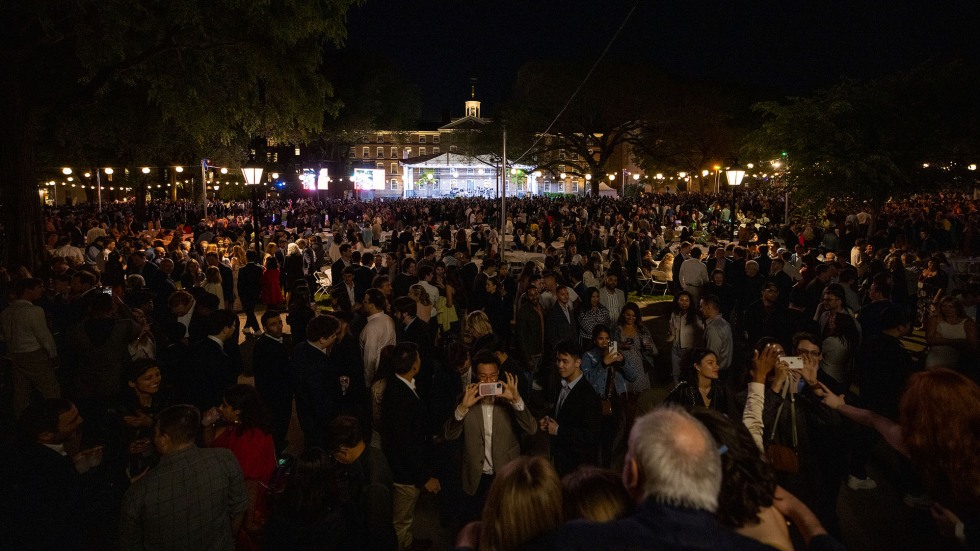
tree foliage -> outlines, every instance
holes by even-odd
[[[975,67],[956,63],[947,65],[925,65],[912,71],[865,82],[849,80],[819,91],[812,96],[790,99],[785,103],[769,102],[756,104],[753,109],[763,117],[762,126],[747,137],[744,151],[753,158],[776,159],[785,151],[788,169],[784,178],[794,197],[817,207],[833,202],[855,205],[865,203],[876,213],[890,197],[931,189],[966,179],[965,166],[980,153],[977,128],[973,124],[980,112],[976,98],[980,92],[980,74]],[[932,170],[923,170],[923,164],[929,164]]]
[[[541,171],[562,172],[578,177],[593,173],[592,193],[597,195],[600,180],[620,146],[637,140],[652,99],[658,89],[664,87],[665,77],[643,66],[602,63],[579,89],[588,71],[589,63],[538,61],[528,63],[519,71],[512,106],[506,113],[515,146],[526,144],[527,158],[521,160],[536,165]],[[575,97],[550,129],[546,130],[574,93]]]
[[[55,157],[47,152],[69,150],[77,160],[114,162],[113,156],[130,157],[149,151],[165,151],[164,144],[182,143],[202,154],[222,145],[242,152],[254,135],[285,141],[297,141],[322,128],[324,112],[335,108],[330,85],[320,70],[326,48],[344,41],[346,11],[360,0],[291,0],[278,2],[246,0],[8,0],[0,4],[0,14],[7,30],[0,40],[0,100],[13,115],[0,121],[0,198],[7,235],[3,260],[37,266],[41,262],[40,213],[36,189],[38,160]]]

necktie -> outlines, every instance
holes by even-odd
[[[564,402],[570,392],[570,388],[567,382],[562,381],[562,390],[561,390],[556,408],[556,416],[560,411]]]

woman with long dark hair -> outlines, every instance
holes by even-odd
[[[610,315],[608,310],[600,301],[600,296],[599,289],[595,287],[589,287],[582,298],[577,319],[579,331],[579,338],[583,346],[589,347],[592,342],[594,328],[598,325],[603,325],[608,327],[611,323]]]
[[[682,371],[682,379],[669,394],[665,401],[689,408],[699,407],[711,409],[727,415],[733,413],[732,403],[728,396],[724,385],[719,379],[719,368],[717,355],[712,351],[706,348],[694,348],[691,352],[686,366]]]
[[[277,464],[275,446],[269,427],[268,413],[255,388],[249,385],[237,384],[225,391],[221,405],[206,412],[202,420],[205,444],[210,447],[225,448],[232,451],[239,463],[245,479],[248,502],[244,523],[236,537],[240,548],[254,549],[262,534],[265,522],[268,517],[265,487],[269,482]]]
[[[636,372],[638,376],[627,384],[628,394],[633,397],[651,388],[650,378],[645,368],[645,364],[653,365],[653,357],[657,355],[658,351],[649,330],[643,325],[640,311],[637,303],[627,302],[620,313],[618,323],[612,327],[611,339],[618,343],[618,349],[625,359],[628,369]]]
[[[686,291],[681,291],[674,297],[669,324],[669,330],[667,341],[671,343],[671,357],[672,375],[674,384],[680,382],[680,378],[683,359],[687,357],[696,344],[700,341],[705,326],[699,316],[691,294]]]

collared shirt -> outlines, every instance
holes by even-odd
[[[583,374],[579,372],[579,376],[570,382],[563,379],[561,382],[562,389],[559,396],[556,409],[556,414],[559,412],[565,400],[572,390],[578,383],[583,378]]]
[[[609,312],[610,320],[615,323],[618,319],[621,311],[625,304],[625,296],[622,290],[616,289],[612,292],[608,291],[607,287],[603,286],[599,292],[601,304],[606,307]]]
[[[208,338],[209,339],[217,344],[218,344],[220,351],[221,349],[223,354],[224,352],[224,343],[221,339],[214,335],[209,335]]]
[[[494,397],[489,397],[480,400],[479,404],[480,408],[480,413],[483,417],[483,429],[484,457],[482,462],[484,474],[490,475],[494,474],[494,468],[492,457],[492,448],[493,414],[495,402]],[[514,402],[509,402],[512,408],[516,411],[524,411],[525,404],[522,398]],[[461,411],[459,406],[454,412],[454,416],[457,421],[462,421],[468,413],[468,411]]]
[[[268,333],[264,333],[263,336],[271,339],[278,343],[282,344],[285,338],[281,337],[274,337],[270,334]]]
[[[704,337],[705,343],[705,347],[715,353],[718,363],[720,369],[726,369],[730,367],[732,362],[733,339],[731,327],[725,319],[720,314],[711,319],[706,320]]]
[[[46,322],[44,310],[27,300],[20,299],[12,301],[9,306],[0,313],[0,337],[6,344],[10,353],[31,353],[42,349],[46,351],[49,357],[53,358],[58,356],[56,344]]]
[[[191,306],[186,314],[177,318],[177,321],[183,324],[186,328],[184,337],[189,337],[189,328],[196,306],[196,301],[192,301]]]
[[[353,284],[349,286],[345,285],[344,287],[347,292],[350,301],[352,305],[356,304],[354,289],[354,285]]]
[[[327,354],[327,351],[319,346],[314,342],[309,340],[306,342],[310,345],[309,346],[325,355]]]
[[[410,381],[404,378],[400,374],[396,374],[397,379],[401,381],[410,388],[413,393],[418,399],[418,395],[414,378]]]
[[[56,452],[62,456],[68,456],[64,449],[64,444],[41,444]]]

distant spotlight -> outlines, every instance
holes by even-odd
[[[223,167],[220,169],[220,173],[222,174],[226,174],[228,173],[228,169]]]
[[[104,170],[105,174],[110,175],[111,175],[115,172],[114,171],[111,167],[106,167]]]
[[[279,177],[279,173],[277,172],[273,172],[271,175],[272,178],[274,179],[278,179]]]
[[[150,172],[150,168],[148,167],[143,167],[140,171],[144,174],[149,174]]]
[[[924,168],[929,168],[930,166],[930,164],[928,163],[923,163],[922,166]]]
[[[967,169],[971,171],[975,171],[977,169],[977,165],[975,164],[971,164],[967,166]]]
[[[91,173],[90,172],[86,172],[82,175],[86,178],[90,178],[91,177]]]
[[[181,166],[177,166],[176,165],[175,170],[178,173],[182,173],[184,170],[185,169]]]
[[[566,180],[567,174],[563,172],[561,173],[560,174],[560,179],[564,180],[565,178]]]
[[[74,178],[70,176],[67,179],[68,182],[73,182],[74,180]]]
[[[65,175],[69,175],[73,172],[71,168],[66,167],[62,169],[62,173]]]
[[[751,169],[754,168],[754,164],[752,163],[748,163],[747,166],[747,168]]]

